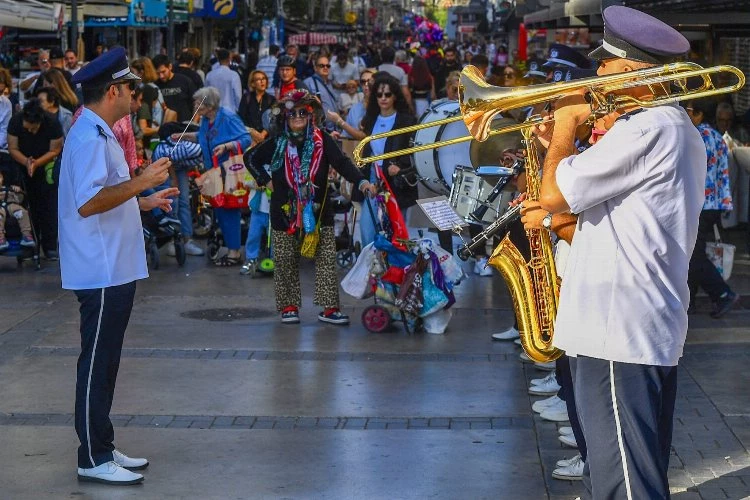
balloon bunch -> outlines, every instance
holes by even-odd
[[[404,18],[404,24],[411,29],[413,35],[410,39],[410,42],[418,42],[422,45],[430,45],[441,41],[444,36],[443,30],[439,24],[424,17],[417,15],[407,14]]]

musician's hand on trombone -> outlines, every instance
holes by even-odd
[[[577,127],[587,122],[592,112],[591,104],[586,99],[587,89],[582,88],[561,97],[555,102],[554,118],[555,122],[559,125],[564,123],[566,127]]]

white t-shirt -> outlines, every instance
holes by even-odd
[[[63,288],[75,290],[101,288],[121,285],[148,277],[143,234],[137,199],[133,198],[106,212],[85,218],[79,215],[78,210],[96,195],[102,188],[116,185],[130,180],[129,170],[123,151],[109,126],[97,114],[85,108],[68,133],[62,155],[58,202],[60,264]]]
[[[682,108],[675,106],[663,106],[628,115],[620,119],[597,144],[580,154],[562,160],[556,171],[557,183],[572,212],[579,216],[562,284],[555,328],[554,345],[572,356],[581,355],[620,362],[666,366],[675,366],[681,356],[687,329],[687,308],[689,297],[687,282],[688,265],[696,240],[699,214],[703,205],[706,155],[702,139]]]
[[[386,72],[390,74],[398,80],[401,86],[408,86],[408,77],[405,71],[400,67],[394,64],[384,63],[377,67],[378,71],[382,71]]]

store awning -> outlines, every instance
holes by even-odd
[[[289,36],[288,43],[299,45],[312,45],[335,44],[339,41],[336,36],[328,33],[312,32],[307,33],[301,33]]]
[[[601,0],[553,0],[548,7],[529,14],[524,15],[524,24],[528,27],[534,28],[555,27],[598,26],[602,26],[601,11]]]
[[[56,31],[60,30],[64,21],[64,12],[63,5],[58,3],[52,4],[48,4],[33,0],[0,0],[0,26],[45,31]]]

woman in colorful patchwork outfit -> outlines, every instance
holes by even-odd
[[[315,281],[314,303],[324,308],[317,317],[320,321],[335,324],[348,324],[350,318],[339,310],[339,284],[335,267],[335,243],[333,225],[333,207],[325,201],[328,194],[327,181],[331,167],[362,191],[374,193],[375,189],[339,148],[333,139],[318,127],[323,117],[321,103],[306,90],[296,90],[286,94],[272,109],[278,122],[278,134],[245,154],[245,163],[260,185],[265,185],[272,189],[270,209],[275,266],[274,277],[276,305],[283,323],[299,323],[299,309],[301,302],[299,263],[304,235],[314,231],[312,227],[319,226],[319,240],[314,256],[316,272]],[[266,164],[270,166],[270,175],[265,169]]]

